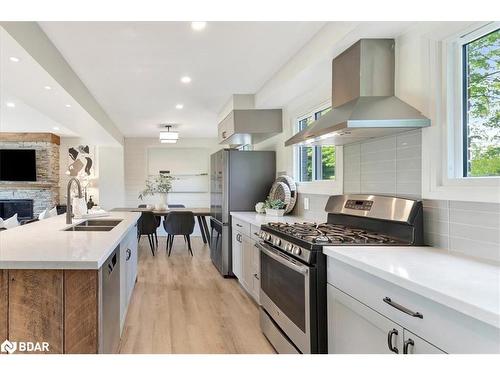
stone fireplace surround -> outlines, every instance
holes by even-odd
[[[33,200],[33,217],[37,217],[41,212],[47,208],[51,208],[59,203],[59,150],[60,138],[54,134],[48,133],[10,133],[0,132],[0,149],[34,149],[36,154],[37,181],[33,182],[18,182],[0,181],[0,200],[21,199]]]

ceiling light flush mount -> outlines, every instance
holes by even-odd
[[[48,85],[44,86],[44,89],[47,90],[47,91],[52,89],[52,87]]]
[[[165,131],[160,131],[160,133],[159,137],[160,143],[175,143],[178,141],[179,137],[179,133],[175,131],[171,131],[172,125],[164,125],[166,126],[162,126],[167,130]]]
[[[71,104],[66,104],[65,107],[67,108],[71,108]]]
[[[20,59],[18,57],[12,56],[8,58],[10,59],[9,60],[12,62],[20,62]]]
[[[183,109],[184,105],[183,107],[183,104],[176,104],[175,108],[181,110],[179,109]]]
[[[190,23],[193,30],[197,31],[201,31],[201,30],[205,29],[207,22],[203,21],[194,21]]]
[[[191,77],[187,76],[182,76],[180,80],[181,82],[186,84],[191,82],[192,81]]]

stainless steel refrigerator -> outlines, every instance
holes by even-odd
[[[230,149],[223,149],[211,155],[211,166],[210,170],[211,176],[211,217],[210,221],[211,227],[210,252],[212,261],[222,275],[226,277],[232,276],[232,239],[230,211],[254,211],[254,207],[257,202],[265,200],[276,176],[276,159],[274,151],[241,151]]]

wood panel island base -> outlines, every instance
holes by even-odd
[[[43,353],[69,353],[73,354],[82,353],[98,353],[98,279],[96,270],[30,270],[1,270],[2,277],[0,307],[2,327],[0,331],[0,342],[4,341],[33,343],[26,353],[38,354]]]
[[[26,354],[81,354],[118,353],[120,335],[137,274],[137,220],[140,215],[136,213],[117,213],[106,220],[120,220],[119,224],[108,232],[64,231],[72,225],[66,225],[62,216],[4,231],[0,235],[0,344],[7,340],[12,344],[2,347],[1,355],[7,352]],[[17,237],[25,237],[24,244],[28,245],[34,235],[49,230],[53,236],[42,235],[38,237],[38,250],[28,251],[18,248],[18,255],[11,247]],[[75,220],[72,227],[83,220]],[[48,245],[56,245],[51,252]]]

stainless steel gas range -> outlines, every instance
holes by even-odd
[[[260,278],[260,313],[261,329],[271,343],[279,353],[327,353],[326,257],[322,252],[323,246],[386,246],[423,245],[422,203],[415,200],[393,197],[370,195],[339,195],[329,197],[325,210],[328,214],[327,222],[322,224],[310,223],[270,223],[261,227],[259,248],[261,273]]]

